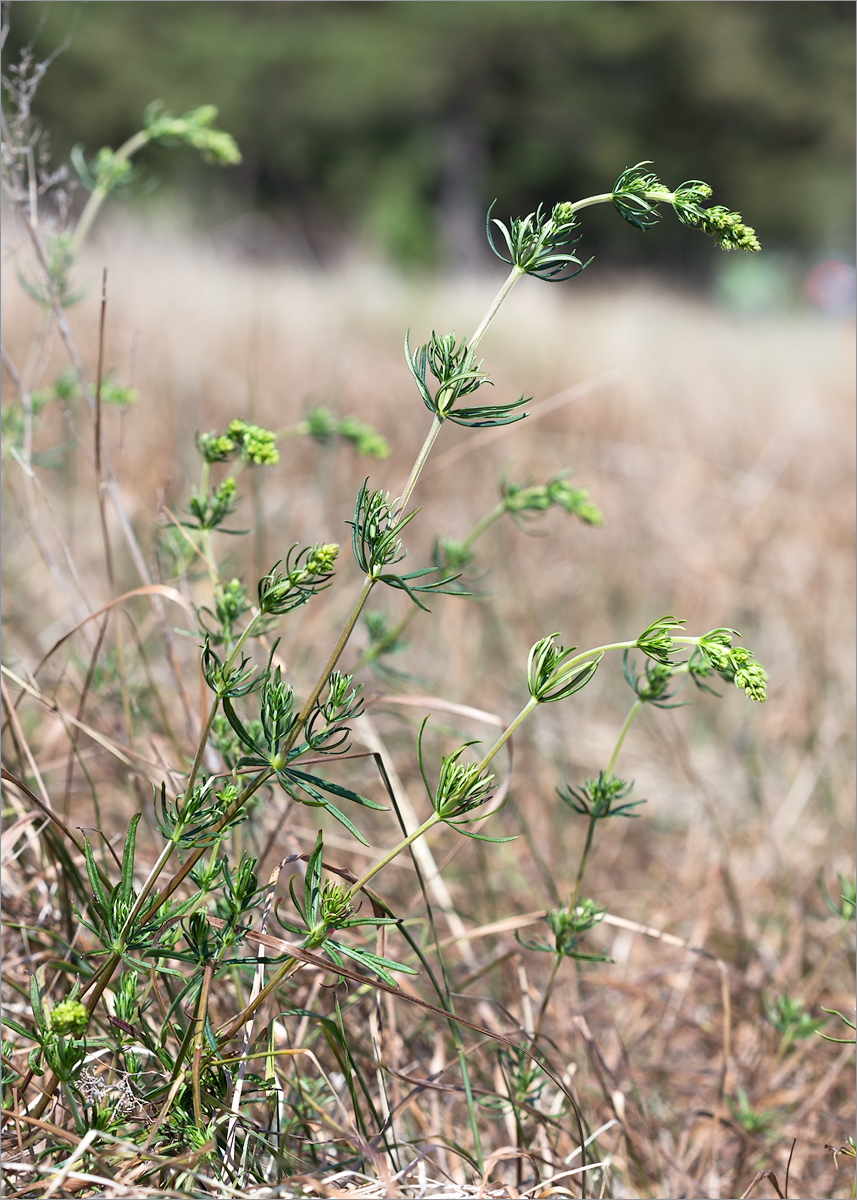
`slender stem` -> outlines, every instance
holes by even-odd
[[[529,715],[538,705],[539,701],[532,697],[509,726],[503,732],[491,748],[480,761],[477,769],[481,772],[490,762],[499,750]]]
[[[415,462],[402,494],[397,504],[397,511],[403,512],[415,487],[420,474],[443,423],[443,419],[436,415]],[[505,299],[515,284],[525,272],[519,267],[514,266],[495,296],[467,345],[470,350],[476,347]]]
[[[69,243],[69,251],[73,259],[77,257],[99,210],[110,190],[102,185],[96,185],[89,197]],[[134,135],[124,143],[113,155],[114,160],[126,160],[149,141],[149,132],[144,130]]]
[[[506,511],[506,503],[502,501],[481,518],[461,543],[462,548],[468,549],[477,538],[482,535],[488,527],[502,517]]]
[[[377,581],[366,576],[360,593],[333,650],[310,695],[305,702],[296,720],[292,731],[283,745],[282,753],[287,754],[294,744],[337,663],[347,643],[374,585]]]
[[[305,420],[294,425],[282,428],[275,431],[275,439],[277,442],[297,437],[309,435],[310,431],[309,422]]]
[[[481,339],[502,304],[513,287],[525,273],[521,267],[514,266],[496,295],[468,343],[468,349],[474,349]]]
[[[572,893],[568,903],[567,910],[570,916],[576,907],[579,896],[597,821],[598,818],[594,816],[590,818],[586,839]]]
[[[614,192],[595,195],[573,203],[570,206],[570,211],[575,212],[593,205],[612,201],[614,197]]]
[[[381,870],[386,866],[410,845],[441,820],[434,811],[431,816],[416,829],[385,855],[356,881],[349,890],[348,897],[350,899]]]
[[[585,844],[582,853],[575,881],[567,907],[569,917],[573,913],[578,901],[597,822],[597,817],[590,817]],[[618,756],[629,728],[637,714],[643,706],[643,701],[637,698],[631,707],[624,721],[604,771],[605,776],[611,776]],[[534,1042],[539,1038],[563,955],[556,953],[554,959],[551,971],[535,1027]]]
[[[633,721],[645,702],[638,697],[633,703],[623,723],[604,770],[604,775],[608,777],[612,776],[616,761],[628,731]],[[568,914],[572,914],[577,903],[597,821],[596,817],[591,816],[585,844],[572,893],[567,908]]]
[[[146,901],[158,877],[175,849],[175,842],[171,838],[161,852],[156,862],[151,869],[142,889],[122,927],[119,937],[121,942],[132,926]]]
[[[414,463],[407,481],[400,497],[397,501],[395,507],[396,512],[402,513],[406,508],[426,461],[443,424],[442,419],[436,415]]]
[[[220,583],[220,577],[214,560],[212,547],[211,530],[207,527],[200,529],[201,550],[207,568],[212,589],[216,589]],[[211,466],[207,460],[203,460],[200,478],[200,495],[206,503],[209,495]]]
[[[199,738],[194,760],[184,792],[186,798],[192,792],[209,736],[221,699],[216,695],[212,702],[202,731]]]
[[[75,1131],[80,1137],[86,1132],[86,1125],[82,1118],[76,1101],[72,1089],[66,1081],[62,1081],[61,1087],[64,1097],[72,1113],[75,1125]]]
[[[534,1045],[538,1042],[558,972],[562,957],[560,954],[555,954],[549,978],[546,986],[544,995],[535,1025],[532,1039]]]
[[[194,1117],[198,1130],[203,1132],[204,1126],[201,1099],[201,1066],[205,1024],[208,1018],[209,999],[214,967],[213,960],[205,962],[203,979],[197,1007],[192,1064],[192,1093]]]
[[[616,760],[623,744],[626,735],[631,725],[637,714],[643,706],[643,701],[638,697],[632,705],[621,728],[615,744],[604,770],[606,776],[612,775]]]
[[[228,1026],[219,1030],[215,1036],[219,1047],[229,1041],[245,1025],[271,993],[293,973],[300,967],[301,963],[293,957],[289,957],[274,974],[268,983]]]
[[[184,792],[186,796],[190,794],[193,788],[203,757],[212,725],[220,703],[220,697],[216,695],[213,700],[198,742],[196,753]],[[266,614],[259,609],[252,617],[238,639],[224,665],[223,674],[228,673],[243,646],[251,634],[254,628]]]

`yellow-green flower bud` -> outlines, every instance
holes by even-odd
[[[50,1014],[50,1026],[52,1031],[60,1037],[73,1036],[80,1036],[85,1032],[88,1021],[88,1013],[86,1008],[80,1001],[67,999],[54,1006]]]
[[[339,545],[335,543],[319,544],[314,546],[306,562],[306,572],[311,575],[327,574],[333,569],[339,550]]]

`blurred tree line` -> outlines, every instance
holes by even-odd
[[[218,222],[249,210],[266,211],[283,237],[321,257],[359,237],[404,262],[472,265],[484,256],[484,212],[495,197],[500,218],[559,200],[608,190],[621,168],[647,158],[671,187],[691,176],[712,183],[715,201],[740,209],[768,249],[781,249],[799,259],[851,252],[854,235],[854,4],[821,0],[760,2],[696,0],[510,0],[298,2],[283,0],[57,3],[14,0],[5,70],[29,42],[38,60],[64,44],[40,85],[34,109],[50,132],[55,158],[81,142],[92,155],[103,145],[117,146],[140,126],[142,111],[157,98],[176,114],[203,102],[219,106],[219,125],[236,136],[244,157],[240,167],[214,172],[189,156],[146,150],[147,172],[162,177],[162,197],[175,182],[189,190],[205,220]],[[615,216],[602,209],[586,215],[585,252],[646,261],[650,241],[630,229],[617,233]],[[710,247],[665,222],[657,235],[659,260],[671,253],[674,268],[693,273],[712,258]]]

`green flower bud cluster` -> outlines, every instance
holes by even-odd
[[[588,498],[588,492],[584,489],[571,487],[567,479],[567,472],[561,472],[542,485],[534,485],[507,483],[501,484],[501,493],[505,511],[512,515],[542,512],[554,507],[562,508],[566,513],[576,516],[585,523],[594,526],[603,525],[603,517],[598,509]]]
[[[259,426],[235,418],[223,434],[218,434],[214,431],[197,435],[196,440],[197,449],[205,462],[209,464],[228,461],[239,453],[243,460],[258,465],[275,465],[279,460],[279,454],[275,445],[276,437],[274,433]]]
[[[327,929],[335,929],[351,916],[353,908],[349,894],[343,884],[328,879],[323,883],[320,899],[320,911],[323,922]]]
[[[702,211],[699,216],[699,223],[704,232],[715,238],[719,246],[726,250],[739,249],[750,252],[758,252],[762,248],[753,228],[743,223],[740,213],[732,212],[721,206],[713,206]]]
[[[287,558],[285,572],[278,571],[281,560],[277,562],[269,573],[258,582],[259,608],[267,615],[278,616],[290,612],[306,603],[313,595],[329,585],[334,573],[334,567],[339,548],[337,543],[315,545],[299,552],[293,562],[292,557],[296,547],[292,547]]]
[[[215,588],[214,602],[216,615],[221,625],[228,629],[247,611],[249,607],[246,588],[239,579],[234,578],[226,584]]]
[[[597,905],[592,899],[586,898],[576,905],[570,914],[567,908],[548,911],[546,915],[547,922],[556,938],[556,948],[559,953],[567,954],[586,932],[602,921],[606,908]]]
[[[234,138],[224,131],[213,128],[213,123],[219,113],[215,105],[204,105],[189,111],[181,117],[174,118],[162,108],[161,102],[156,102],[145,111],[144,124],[149,140],[168,144],[183,142],[199,150],[205,160],[222,165],[235,165],[243,160]]]
[[[339,545],[335,542],[325,544],[316,544],[311,550],[304,570],[297,573],[302,579],[308,576],[328,575],[332,572],[339,550]]]
[[[82,1036],[86,1029],[89,1017],[88,1012],[84,1004],[77,1000],[66,999],[55,1006],[51,1011],[49,1021],[51,1031],[59,1037],[74,1036]]]
[[[236,418],[227,428],[226,435],[239,444],[242,459],[257,465],[275,465],[279,460],[279,454],[275,445],[276,438],[274,433],[254,424],[248,424]]]
[[[196,435],[196,445],[199,452],[204,461],[209,464],[227,461],[232,457],[236,449],[236,445],[232,438],[224,434],[219,435],[214,431]]]
[[[762,704],[766,699],[767,674],[749,650],[743,647],[733,647],[731,643],[732,637],[740,636],[734,629],[720,628],[710,632],[699,639],[698,648],[704,658],[719,675],[727,682],[731,682],[753,700]]]

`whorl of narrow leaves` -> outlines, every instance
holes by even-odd
[[[440,422],[449,420],[458,425],[480,428],[506,425],[522,419],[528,414],[516,411],[529,401],[523,396],[517,401],[505,404],[457,407],[459,400],[475,392],[486,382],[490,382],[466,342],[457,343],[455,334],[439,335],[433,332],[429,341],[412,354],[406,334],[405,357],[424,403]],[[437,384],[433,389],[426,375],[433,377]]]
[[[406,593],[419,608],[428,611],[416,593],[450,594],[451,585],[457,577],[443,577],[429,583],[413,582],[437,571],[436,567],[423,568],[402,574],[388,572],[383,569],[400,561],[406,556],[399,534],[416,515],[419,509],[401,517],[396,503],[391,502],[389,493],[368,490],[368,477],[359,491],[352,520],[348,522],[352,529],[352,544],[355,560],[368,580],[381,583]]]
[[[337,543],[315,545],[302,550],[293,558],[297,546],[293,546],[287,557],[284,571],[279,571],[282,560],[278,561],[267,575],[260,580],[258,586],[259,609],[265,614],[271,616],[280,616],[301,607],[318,592],[330,586],[339,547]]]
[[[563,202],[554,206],[549,216],[545,214],[542,205],[525,217],[512,219],[508,225],[491,216],[494,205],[489,208],[486,220],[486,234],[491,248],[497,257],[524,273],[546,281],[560,282],[578,275],[592,260],[583,263],[571,249],[579,240],[579,236],[572,236],[578,224],[572,203]],[[507,249],[505,254],[497,250],[491,225],[498,229]]]
[[[555,702],[566,698],[585,687],[595,673],[603,655],[600,653],[574,670],[564,669],[563,665],[577,647],[565,648],[553,640],[559,635],[555,633],[535,643],[530,652],[527,668],[527,682],[531,697],[540,703]]]
[[[558,797],[574,811],[593,820],[604,819],[613,816],[635,817],[640,815],[632,811],[643,804],[646,800],[636,800],[623,803],[632,791],[634,786],[633,782],[629,783],[611,774],[602,771],[597,778],[588,778],[577,788],[567,787],[557,790]]]

